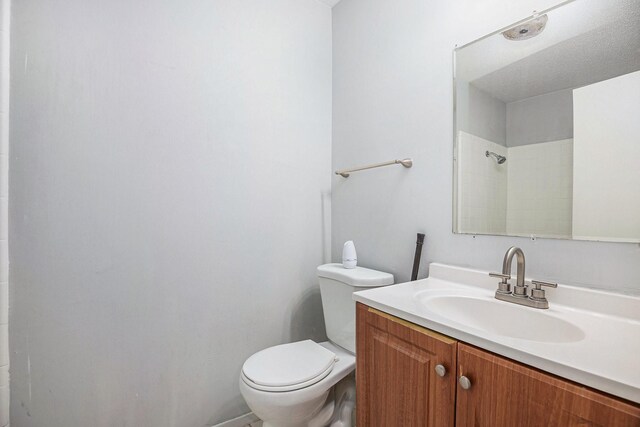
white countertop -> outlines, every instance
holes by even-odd
[[[550,308],[545,310],[526,307],[494,299],[498,279],[488,277],[488,272],[433,263],[430,267],[430,278],[353,293],[354,300],[406,320],[457,339],[540,369],[628,400],[640,403],[640,297],[559,284],[559,288],[546,290]],[[511,315],[491,322],[508,322],[512,330],[516,327],[521,334],[518,338],[497,333],[490,328],[473,326],[473,315],[482,316],[482,312],[464,314],[464,320],[438,314],[426,301],[441,295],[463,296],[481,300],[487,304],[507,304],[515,308],[505,307]],[[560,319],[576,326],[579,333],[569,342],[563,342],[562,337],[553,339],[554,331],[537,329],[533,335],[552,339],[535,341],[528,339],[527,331],[531,328],[546,328],[548,322],[537,322],[529,319],[554,320]],[[482,323],[487,324],[487,319],[480,319]]]

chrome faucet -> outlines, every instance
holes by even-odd
[[[502,274],[511,276],[511,270],[513,257],[516,256],[517,264],[517,274],[516,285],[513,292],[514,296],[526,296],[525,273],[525,257],[523,252],[519,247],[511,246],[505,254],[503,261],[503,267]]]
[[[503,263],[502,273],[489,273],[490,276],[502,279],[498,284],[498,288],[495,294],[495,298],[501,300],[531,307],[545,309],[549,308],[548,301],[545,296],[545,291],[540,287],[544,286],[556,288],[558,284],[538,281],[532,281],[533,288],[530,296],[528,292],[528,287],[525,281],[525,257],[523,252],[520,248],[513,246],[508,249],[504,256]],[[510,283],[512,262],[515,255],[517,263],[516,280],[516,284],[512,292]]]

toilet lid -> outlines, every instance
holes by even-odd
[[[336,354],[311,340],[306,340],[298,342],[271,347],[256,353],[247,359],[243,366],[242,373],[243,379],[253,388],[269,391],[291,391],[314,384],[328,375],[331,371],[336,361]]]

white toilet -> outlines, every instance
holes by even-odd
[[[263,427],[323,427],[329,425],[336,427],[350,427],[355,400],[355,384],[352,373],[355,368],[355,305],[351,293],[361,290],[393,284],[394,277],[390,274],[360,267],[345,269],[340,263],[322,265],[317,268],[321,293],[328,342],[318,343],[309,340],[275,346],[259,351],[247,359],[243,366],[239,383],[241,393],[250,408],[264,422]]]

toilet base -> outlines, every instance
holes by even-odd
[[[355,381],[354,374],[351,373],[332,388],[329,392],[324,405],[313,418],[306,422],[302,423],[286,424],[280,424],[263,421],[262,427],[351,427],[355,425]]]
[[[331,427],[350,427],[355,426],[355,409],[356,399],[355,374],[351,373],[334,387],[334,393],[336,397],[335,402],[335,409],[330,424]]]

